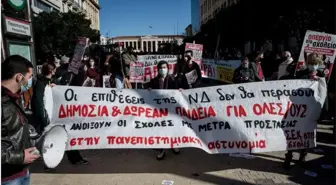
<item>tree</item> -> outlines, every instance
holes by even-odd
[[[43,60],[50,54],[62,54],[60,55],[69,54],[72,56],[78,37],[96,38],[100,36],[98,31],[90,28],[91,21],[85,18],[85,14],[72,12],[62,13],[53,12],[49,13],[43,12],[33,18],[33,26],[34,36],[35,42],[36,54],[37,59]]]

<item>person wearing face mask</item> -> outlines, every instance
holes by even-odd
[[[317,80],[320,78],[324,78],[324,74],[319,68],[319,66],[323,64],[323,60],[319,57],[317,53],[312,53],[307,56],[306,61],[307,68],[304,70],[298,71],[296,74],[296,78],[299,79],[306,79]],[[284,160],[283,166],[285,169],[289,169],[290,168],[290,164],[292,160],[293,156],[293,151],[288,151],[285,155],[285,162]],[[299,159],[299,163],[302,165],[304,163],[307,153],[305,149],[301,149],[296,151],[300,153]],[[327,105],[327,98],[323,109],[326,109]]]
[[[158,76],[154,78],[150,81],[148,90],[155,89],[177,89],[177,86],[173,78],[173,77],[168,74],[169,68],[169,66],[167,62],[165,61],[160,61],[157,66],[157,68],[159,72]],[[164,149],[158,149],[157,152],[157,160],[161,160],[164,159],[165,155]],[[179,149],[173,149],[173,151],[175,154],[179,154]]]
[[[30,185],[30,174],[27,166],[40,157],[40,156],[33,153],[36,149],[31,143],[28,119],[22,107],[18,102],[21,93],[27,91],[32,85],[33,65],[26,59],[18,55],[12,55],[6,59],[1,65],[1,109],[2,113],[1,130],[1,168],[3,169],[1,172],[1,179],[2,185],[12,185],[16,184],[25,185]]]
[[[254,64],[252,63],[250,63],[248,57],[243,57],[241,61],[241,65],[236,69],[235,70],[233,74],[232,82],[235,83],[240,83],[255,82],[255,75],[256,77],[255,71],[252,65]]]
[[[312,53],[308,55],[306,61],[306,69],[298,71],[297,70],[296,77],[298,79],[313,79],[322,78],[326,76],[320,68],[323,64],[323,61],[317,53]]]

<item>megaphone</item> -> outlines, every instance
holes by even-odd
[[[54,168],[58,166],[62,160],[63,158],[67,143],[68,139],[68,135],[67,132],[63,126],[58,125],[54,126],[53,126],[41,135],[39,136],[36,135],[36,131],[34,134],[35,129],[30,130],[32,142],[34,144],[38,151],[33,151],[33,153],[41,155],[42,158],[46,167],[50,168]],[[38,137],[37,139],[35,138]]]

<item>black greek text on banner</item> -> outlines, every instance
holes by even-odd
[[[326,83],[324,79],[314,80],[290,80],[261,82],[210,87],[186,90],[181,92],[177,90],[142,90],[98,88],[86,87],[58,86],[46,89],[46,108],[50,117],[52,125],[64,125],[70,136],[68,143],[67,150],[101,149],[108,148],[175,148],[192,147],[199,148],[211,154],[218,153],[254,153],[309,148],[316,147],[316,131],[317,123],[326,95]]]

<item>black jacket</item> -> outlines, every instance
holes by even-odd
[[[177,89],[177,87],[175,82],[173,78],[169,75],[168,74],[164,80],[163,90],[164,89]],[[152,89],[160,89],[160,78],[162,77],[158,76],[156,77],[150,81],[149,86]]]
[[[201,83],[202,76],[201,72],[200,67],[197,63],[193,61],[191,65],[189,65],[185,62],[183,63],[179,63],[178,70],[176,78],[178,88],[186,89],[195,88],[199,87]],[[189,85],[185,75],[186,74],[194,70],[195,70],[196,70],[197,74],[197,80],[193,83]]]
[[[240,83],[255,82],[256,80],[256,74],[254,66],[250,63],[249,67],[248,68],[244,68],[241,66],[240,66],[236,69],[235,70],[233,76],[232,82],[235,83]],[[243,78],[247,77],[248,79],[246,80]]]
[[[39,133],[43,132],[44,128],[49,125],[50,121],[46,110],[45,109],[44,100],[43,102],[44,97],[45,87],[52,82],[51,81],[51,80],[43,76],[38,76],[35,84],[33,87],[33,92],[31,104],[32,111],[33,113],[34,121],[33,125],[37,131]]]
[[[6,88],[2,86],[1,107],[2,114],[1,127],[1,169],[2,167],[1,176],[2,179],[13,175],[22,172],[28,166],[23,164],[24,160],[24,150],[33,146],[30,140],[29,128],[27,116],[22,108],[17,102],[20,96],[11,92]]]

